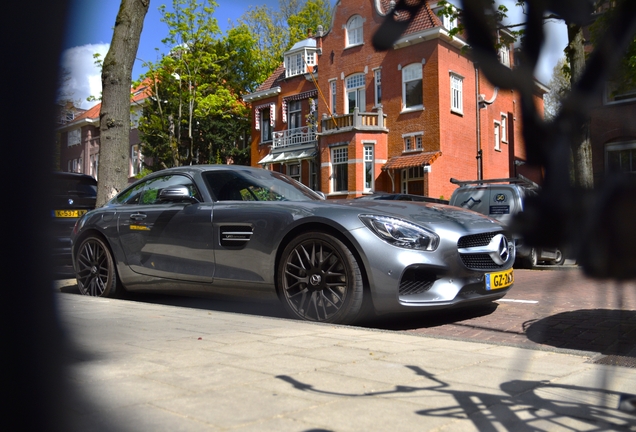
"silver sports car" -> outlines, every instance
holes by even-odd
[[[291,316],[309,321],[351,323],[369,309],[379,313],[427,310],[495,300],[504,296],[513,283],[514,246],[510,236],[499,222],[472,211],[436,203],[370,200],[328,200],[293,179],[272,171],[236,165],[202,165],[173,168],[154,173],[133,184],[102,207],[89,212],[78,220],[73,233],[73,261],[79,288],[83,294],[95,296],[115,296],[122,290],[190,293],[276,293]]]

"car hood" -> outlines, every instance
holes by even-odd
[[[458,207],[435,203],[372,200],[374,201],[356,200],[334,200],[329,202],[333,205],[354,208],[362,213],[387,215],[411,221],[420,225],[434,228],[457,228],[461,227],[468,232],[501,229],[506,227],[498,221],[476,212]]]

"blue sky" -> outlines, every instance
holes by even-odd
[[[87,109],[96,102],[85,102],[88,95],[99,96],[101,89],[100,72],[94,64],[93,53],[100,53],[102,58],[106,55],[112,36],[113,27],[121,0],[71,0],[64,49],[60,63],[71,72],[70,79],[66,81],[67,93],[73,94],[72,99],[81,102],[80,106]],[[161,15],[158,9],[160,5],[165,4],[171,8],[172,0],[151,0],[149,10],[144,21],[137,58],[133,71],[133,79],[137,79],[144,70],[142,65],[143,61],[156,62],[162,53],[167,52],[167,48],[160,41],[167,36],[168,27],[160,21]],[[551,23],[546,26],[549,41],[544,48],[542,60],[536,73],[538,79],[547,85],[550,78],[553,66],[563,54],[563,49],[567,40],[564,25],[557,23]],[[278,0],[217,0],[218,6],[215,12],[215,16],[223,33],[230,27],[229,21],[235,22],[250,6],[266,4],[276,10],[278,6]],[[517,22],[523,18],[519,15],[515,16],[514,0],[500,0],[509,6],[511,21]]]

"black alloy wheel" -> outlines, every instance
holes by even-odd
[[[309,232],[296,238],[285,248],[279,265],[277,287],[279,296],[287,311],[294,317],[309,321],[346,324],[353,322],[358,316],[361,309],[363,297],[363,284],[359,266],[353,255],[345,245],[333,236],[317,232]]]
[[[83,295],[87,295],[101,297],[114,297],[117,293],[117,277],[113,259],[108,247],[101,238],[92,236],[83,240],[77,251],[75,265],[78,288]]]

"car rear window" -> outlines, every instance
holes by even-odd
[[[71,195],[87,197],[96,197],[97,193],[97,186],[95,181],[87,178],[77,177],[79,178],[58,177],[54,177],[53,186],[54,195],[59,195],[66,196]]]

